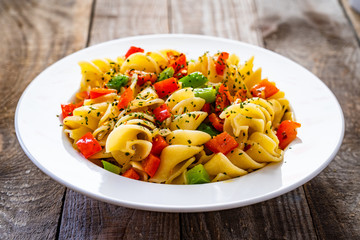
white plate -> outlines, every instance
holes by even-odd
[[[343,139],[344,129],[344,121],[341,108],[331,91],[314,75],[302,67],[286,58],[267,50],[237,41],[213,37],[193,35],[149,35],[115,40],[90,47],[68,56],[49,67],[33,80],[23,94],[16,109],[15,126],[19,141],[26,154],[40,169],[55,180],[76,191],[99,200],[126,207],[148,210],[172,212],[190,212],[220,210],[244,206],[267,200],[288,192],[307,182],[323,170],[335,156]],[[292,106],[298,120],[303,125],[298,131],[299,139],[286,151],[284,161],[277,164],[271,164],[260,170],[230,181],[198,185],[168,185],[142,182],[129,179],[111,173],[91,163],[74,150],[63,132],[57,115],[61,113],[60,104],[68,102],[79,88],[81,74],[77,61],[106,57],[114,58],[125,53],[131,45],[142,47],[147,51],[171,48],[184,52],[189,59],[193,59],[207,51],[214,53],[221,51],[238,54],[243,62],[255,55],[255,68],[262,67],[264,76],[275,82],[280,89],[284,91]]]

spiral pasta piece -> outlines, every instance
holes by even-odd
[[[160,99],[154,89],[150,87],[147,87],[138,94],[133,101],[130,102],[129,109],[131,110],[138,109],[142,109],[153,106],[155,107],[160,105],[164,103],[164,100]]]
[[[213,180],[214,181],[227,180],[225,179],[237,177],[247,174],[247,171],[244,170],[236,166],[222,153],[217,153],[205,164],[204,165],[205,168],[208,173]]]
[[[128,70],[136,70],[143,71],[147,72],[160,73],[160,68],[156,61],[150,56],[145,55],[147,54],[141,53],[134,53],[126,59],[126,61],[121,65],[120,72],[124,73]]]
[[[68,116],[63,119],[63,123],[65,128],[65,133],[67,133],[70,138],[75,142],[82,137],[85,133],[93,131],[96,129],[100,121],[101,117],[106,111],[110,103],[103,102],[105,103],[100,103],[96,104],[83,106],[76,108],[73,112],[73,116]]]
[[[161,183],[162,182],[170,181],[180,175],[182,171],[181,170],[187,169],[182,166],[189,166],[195,159],[194,155],[195,155],[203,150],[203,146],[179,145],[169,145],[168,147],[164,148],[160,156],[161,161],[159,168],[156,173],[153,177],[148,181]]]
[[[81,61],[78,63],[81,69],[82,77],[80,87],[80,91],[87,91],[93,88],[98,87],[102,87],[104,83],[106,83],[113,75],[119,71],[120,64],[115,62],[110,59],[97,59],[90,61]]]

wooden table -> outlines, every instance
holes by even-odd
[[[314,0],[298,1],[274,0],[268,1],[254,0],[145,0],[35,0],[31,1],[11,0],[0,0],[0,91],[1,95],[0,130],[0,239],[91,239],[95,238],[146,239],[360,239],[360,96],[360,50],[359,45],[360,17],[349,8],[347,0]],[[65,188],[44,174],[31,162],[20,148],[14,129],[14,112],[20,96],[31,80],[48,66],[61,58],[82,48],[108,40],[137,35],[155,33],[186,33],[218,36],[243,41],[273,50],[301,64],[323,80],[336,96],[344,112],[346,124],[345,138],[336,157],[324,171],[308,183],[280,197],[250,206],[230,210],[202,213],[165,213],[134,210],[97,201]]]

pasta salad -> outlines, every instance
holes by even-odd
[[[238,177],[264,167],[267,163],[283,161],[284,149],[296,138],[299,123],[295,122],[293,113],[284,93],[278,89],[274,83],[261,76],[261,68],[253,70],[253,57],[241,64],[238,55],[221,52],[210,54],[208,51],[194,60],[188,60],[185,54],[172,49],[146,52],[141,48],[132,46],[124,55],[115,59],[99,59],[79,62],[82,76],[80,87],[74,102],[61,105],[64,130],[76,149],[86,158],[109,171],[133,179],[156,183],[177,184],[197,184],[221,181]]]

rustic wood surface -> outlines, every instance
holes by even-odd
[[[347,0],[288,1],[284,0],[271,1],[251,0],[181,0],[154,0],[150,1],[134,0],[91,0],[41,1],[1,0],[0,5],[0,63],[2,67],[0,74],[0,91],[2,99],[0,121],[0,239],[212,239],[360,239],[360,147],[360,49],[356,34],[360,25],[359,19],[350,15]],[[14,114],[17,102],[26,87],[34,77],[52,63],[71,53],[90,45],[117,38],[154,33],[186,33],[219,36],[246,42],[273,50],[301,64],[322,79],[335,94],[343,109],[346,123],[346,129],[344,141],[337,156],[323,172],[305,185],[274,199],[250,206],[229,210],[204,213],[166,213],[142,211],[112,205],[95,200],[61,186],[37,169],[22,151],[17,141],[14,128]]]
[[[341,0],[342,5],[344,10],[350,21],[350,22],[353,27],[355,31],[355,33],[360,44],[360,12],[358,12],[351,7],[350,4],[350,0]]]

